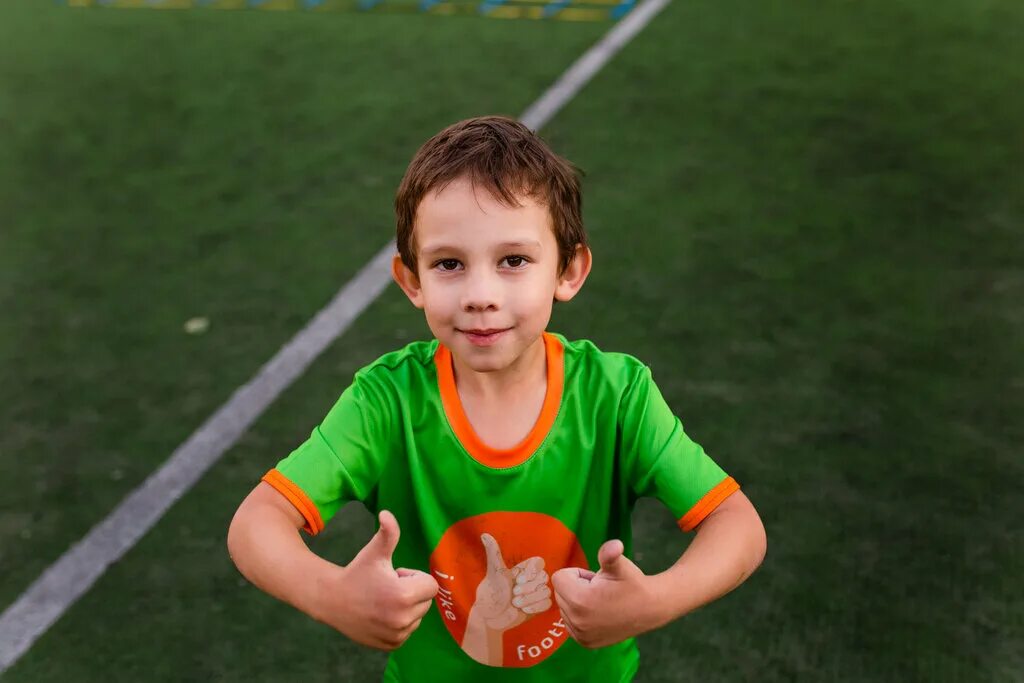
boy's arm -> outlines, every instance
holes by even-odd
[[[306,522],[301,513],[283,496],[267,483],[260,482],[238,508],[229,528],[227,542],[229,554],[241,573],[251,582],[262,590],[320,621],[324,620],[317,612],[319,604],[318,593],[324,585],[336,580],[343,568],[321,558],[308,549],[298,532]]]
[[[673,567],[657,575],[649,576],[623,554],[623,543],[618,538],[605,542],[598,550],[599,572],[573,567],[559,569],[551,577],[555,597],[566,625],[575,640],[587,648],[603,647],[659,627],[731,591],[755,570],[762,560],[766,549],[766,537],[761,520],[745,495],[738,491],[732,494],[697,526],[697,536]]]
[[[241,504],[230,526],[228,536],[229,553],[243,575],[264,591],[294,606],[313,618],[332,627],[358,643],[382,650],[392,650],[400,646],[415,630],[430,607],[438,587],[433,577],[422,571],[393,567],[392,558],[400,533],[397,521],[390,512],[380,511],[380,529],[345,567],[324,560],[309,550],[298,534],[305,521],[290,502],[268,484],[261,482]]]
[[[757,569],[765,557],[767,544],[766,533],[760,517],[747,497],[740,491],[736,491],[715,508],[696,528],[696,536],[676,563],[667,570],[651,577],[653,590],[659,610],[656,616],[656,626],[662,626],[715,600],[736,588]]]

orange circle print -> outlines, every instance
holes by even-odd
[[[574,533],[556,518],[541,513],[497,511],[463,519],[449,527],[431,555],[430,568],[439,586],[436,601],[443,622],[463,651],[478,662],[496,667],[529,667],[543,661],[562,645],[569,636],[554,598],[550,577],[554,572],[565,567],[588,567],[587,559]]]

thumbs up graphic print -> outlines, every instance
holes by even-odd
[[[538,556],[526,559],[510,569],[506,566],[497,542],[489,533],[483,533],[481,538],[487,558],[487,574],[477,587],[476,600],[472,609],[478,613],[489,629],[503,631],[523,623],[534,614],[546,611],[552,605],[548,574],[544,569],[544,559]]]
[[[557,571],[566,567],[589,568],[588,560],[573,532],[557,518],[541,513],[526,511],[493,511],[461,519],[447,528],[431,553],[430,572],[438,581],[437,608],[443,624],[464,654],[482,664],[493,667],[532,667],[542,662],[559,649],[569,636],[556,603],[551,577]]]

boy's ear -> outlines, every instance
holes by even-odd
[[[559,301],[570,301],[582,287],[592,267],[592,254],[590,248],[578,243],[574,256],[564,271],[559,277],[559,282],[555,291],[555,299]]]
[[[392,275],[394,280],[407,296],[414,306],[421,309],[423,308],[423,296],[421,287],[417,275],[405,265],[399,254],[395,254],[392,261]]]

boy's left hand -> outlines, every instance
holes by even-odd
[[[651,629],[657,625],[649,577],[635,564],[624,555],[624,547],[620,539],[604,542],[598,553],[600,568],[598,572],[572,567],[557,570],[551,578],[556,600],[567,627],[576,641],[588,648],[597,648],[613,644]]]

